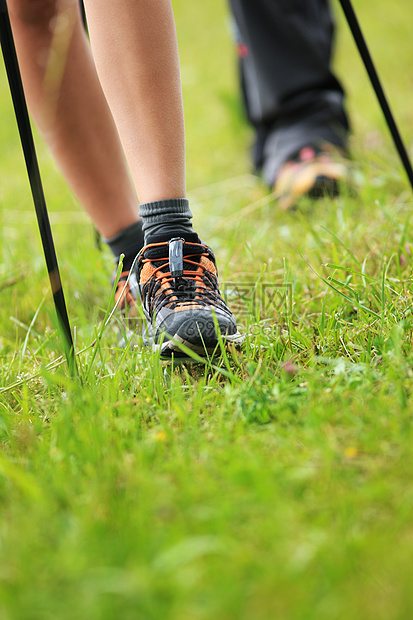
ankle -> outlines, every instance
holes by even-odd
[[[142,228],[142,220],[138,220],[113,237],[101,239],[108,245],[114,256],[115,262],[118,263],[120,259],[121,254],[124,254],[123,265],[123,271],[129,270],[136,256],[144,245],[144,234]]]
[[[143,229],[145,237],[145,244],[148,244],[148,240],[160,236],[165,237],[167,240],[176,236],[183,236],[186,234],[194,234],[191,220],[193,216],[187,199],[183,198],[177,199],[164,200],[140,205],[140,213],[143,223]]]

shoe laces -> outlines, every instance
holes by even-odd
[[[173,238],[169,242],[157,243],[146,246],[141,255],[139,266],[142,297],[150,315],[158,314],[162,307],[167,307],[172,310],[195,309],[210,307],[219,308],[229,314],[231,313],[220,295],[214,256],[211,250],[205,244],[187,242],[181,238]],[[149,275],[145,282],[145,275]]]

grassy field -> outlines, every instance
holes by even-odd
[[[0,296],[0,620],[235,620],[410,620],[413,613],[413,432],[411,194],[364,70],[338,9],[337,70],[349,94],[348,105],[354,128],[352,144],[359,194],[314,204],[304,200],[297,211],[281,214],[260,180],[250,174],[248,149],[252,136],[242,116],[227,6],[220,0],[174,1],[180,46],[187,127],[188,186],[197,229],[216,251],[223,288],[230,297],[234,288],[246,296],[237,318],[247,339],[242,354],[204,367],[170,368],[145,349],[122,350],[118,345],[121,328],[117,314],[102,332],[102,322],[110,305],[111,258],[95,248],[93,228],[67,189],[44,146],[37,139],[44,184],[84,386],[70,380],[65,363],[59,363],[62,348],[4,72],[0,75]],[[402,0],[384,3],[357,0],[357,10],[407,145],[413,145],[411,14]]]

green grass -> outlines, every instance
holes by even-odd
[[[257,305],[247,304],[238,320],[247,337],[243,354],[202,367],[166,367],[153,353],[140,347],[134,352],[117,347],[121,326],[115,316],[93,347],[110,301],[111,256],[94,248],[92,227],[66,188],[43,144],[37,139],[43,178],[77,350],[83,387],[70,379],[64,362],[59,363],[62,347],[5,78],[2,71],[0,97],[0,296],[0,616],[2,620],[110,619],[175,620],[334,620],[410,620],[412,613],[413,527],[412,338],[411,241],[411,194],[357,53],[340,15],[336,67],[349,93],[348,105],[354,124],[353,149],[360,187],[358,196],[343,196],[337,201],[303,202],[298,211],[281,214],[260,181],[251,175],[247,148],[252,136],[242,117],[226,6],[219,0],[194,3],[174,0],[180,45],[188,143],[188,186],[198,230],[216,251],[222,281],[256,288]],[[407,145],[413,144],[411,96],[413,52],[405,2],[381,6],[371,0],[360,0],[356,7]]]

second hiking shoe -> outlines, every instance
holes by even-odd
[[[349,178],[348,160],[340,150],[332,145],[324,143],[320,146],[312,144],[301,149],[297,155],[283,165],[278,174],[275,182],[274,189],[279,207],[283,210],[287,210],[294,206],[303,195],[310,198],[335,197],[340,193],[340,186],[347,185]]]
[[[194,232],[181,237],[166,240],[161,237],[152,237],[149,244],[144,247],[138,258],[136,269],[140,295],[148,328],[144,332],[145,344],[152,345],[155,350],[160,350],[162,357],[186,357],[184,346],[201,356],[210,355],[217,351],[220,333],[225,344],[242,339],[236,327],[235,319],[222,298],[219,290],[214,256],[210,248],[200,241]]]

